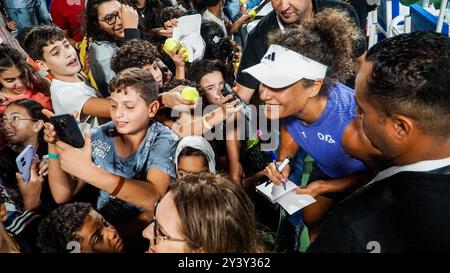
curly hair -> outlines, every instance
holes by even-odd
[[[159,88],[152,75],[147,71],[141,68],[132,67],[124,70],[120,72],[112,79],[110,83],[109,88],[110,93],[118,92],[116,93],[124,92],[126,95],[126,87],[133,87],[136,92],[144,99],[147,105],[148,105],[158,99],[158,94]]]
[[[233,59],[236,50],[230,38],[226,36],[219,24],[213,21],[207,20],[202,21],[201,28],[201,35],[205,42],[206,48],[204,58],[207,59],[218,59],[226,63],[231,63]]]
[[[353,56],[353,52],[359,33],[356,25],[346,11],[339,9],[330,9],[328,8],[316,14],[313,19],[305,21],[300,25],[297,25],[287,28],[285,34],[279,31],[268,35],[270,43],[279,45],[294,51],[329,67],[321,89],[319,95],[327,95],[327,91],[329,87],[333,86],[336,81],[344,81],[353,75],[354,61]],[[310,80],[303,80],[304,87],[308,87],[314,82]]]
[[[131,67],[137,67],[141,68],[147,65],[153,64],[159,56],[158,48],[149,42],[144,40],[132,40],[128,41],[118,48],[114,54],[111,61],[111,69],[116,73]]]
[[[164,23],[169,20],[174,19],[180,18],[186,14],[186,12],[182,7],[178,6],[172,6],[168,7],[165,7],[162,11],[159,20],[159,26],[164,26]]]
[[[160,93],[164,93],[169,91],[180,85],[194,87],[197,85],[195,83],[189,80],[185,79],[172,79],[164,84],[162,88],[161,86]]]
[[[241,186],[234,183],[230,180],[221,175],[205,173],[194,175],[185,176],[172,186],[170,191],[173,195],[175,205],[181,219],[184,234],[188,240],[188,245],[193,249],[202,249],[209,253],[252,252],[256,252],[258,247],[257,245],[256,228],[253,204]]]
[[[114,43],[118,40],[100,27],[98,16],[98,7],[102,4],[106,2],[114,1],[116,0],[89,0],[86,5],[84,17],[84,26],[86,34],[88,41],[92,41],[96,42],[105,41]]]
[[[79,231],[81,228],[88,215],[93,208],[89,203],[84,203],[76,202],[63,205],[54,210],[42,220],[38,228],[37,244],[43,253],[63,253],[68,252],[67,245],[70,241],[78,241],[79,239],[75,232]]]
[[[423,132],[446,138],[447,139],[450,135],[450,38],[436,32],[415,32],[401,35],[383,41],[377,44],[368,51],[367,60],[373,64],[365,94],[369,102],[382,112],[389,117],[399,114],[407,116],[414,119]]]

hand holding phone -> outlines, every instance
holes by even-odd
[[[241,110],[245,116],[246,118],[251,119],[251,111],[246,102],[233,90],[229,84],[225,82],[224,87],[222,91],[222,95],[225,97],[231,94],[233,98],[233,100],[239,100],[239,105],[242,105]]]
[[[58,139],[74,147],[78,148],[82,148],[84,145],[84,139],[79,128],[77,123],[75,119],[72,115],[68,114],[59,115],[53,116],[49,118],[51,124],[53,125],[57,135]]]
[[[19,171],[23,177],[24,181],[27,182],[30,180],[31,172],[31,166],[33,159],[35,156],[36,152],[32,145],[28,145],[17,157],[16,159],[16,163]]]

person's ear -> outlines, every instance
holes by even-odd
[[[392,123],[393,134],[394,138],[398,141],[403,141],[407,139],[412,135],[415,125],[414,126],[414,121],[410,118],[406,116],[402,115],[395,115],[394,117],[390,118]]]
[[[148,105],[148,115],[151,119],[152,118],[155,116],[159,109],[160,105],[159,101],[156,100],[154,101]]]
[[[43,120],[39,120],[36,122],[35,123],[33,127],[33,131],[36,133],[37,133],[42,129],[44,125],[44,121]]]
[[[36,60],[35,62],[37,66],[38,66],[40,70],[48,71],[49,69],[49,68],[46,63],[47,62],[45,62],[41,60]]]
[[[319,93],[323,83],[323,80],[315,80],[312,86],[308,87],[307,90],[308,98],[312,98],[317,96]]]

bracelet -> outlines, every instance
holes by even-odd
[[[114,190],[112,191],[111,195],[113,196],[117,196],[118,192],[119,193],[123,186],[125,181],[125,178],[120,176],[119,179],[119,181]]]
[[[59,159],[59,155],[57,154],[55,154],[48,152],[48,156],[50,159],[54,159],[55,160]]]
[[[206,116],[203,116],[202,119],[204,127],[208,129],[209,130],[210,130],[214,127],[210,125],[206,120]]]

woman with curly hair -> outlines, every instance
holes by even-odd
[[[138,12],[128,5],[121,4],[118,0],[89,0],[86,5],[85,14],[85,21],[86,37],[90,44],[89,49],[89,58],[91,71],[99,91],[105,97],[109,96],[108,86],[110,81],[115,75],[111,68],[111,59],[118,46],[122,45],[125,41],[140,38],[140,32],[138,28],[139,21]]]
[[[123,241],[115,228],[109,223],[88,203],[83,203],[77,202],[63,205],[51,212],[47,217],[43,219],[39,226],[38,231],[37,243],[42,252],[47,253],[63,253],[70,252],[93,253],[118,253],[123,252]]]
[[[297,194],[309,194],[318,201],[304,209],[304,220],[310,232],[311,241],[315,238],[318,232],[318,227],[332,204],[359,186],[365,180],[368,168],[366,164],[372,165],[371,157],[378,153],[359,129],[359,120],[356,115],[356,104],[353,90],[340,83],[352,75],[354,64],[352,56],[357,30],[349,16],[340,10],[326,9],[299,26],[287,29],[285,33],[278,32],[270,36],[271,45],[261,63],[245,70],[261,82],[259,89],[261,99],[265,104],[264,114],[270,119],[281,119],[280,153],[277,160],[282,161],[287,157],[293,157],[301,148],[313,158],[316,165],[311,175],[309,184],[304,188],[297,189]],[[281,173],[277,169],[274,162],[265,168],[266,176],[278,185],[286,182],[291,168],[287,166]],[[356,155],[359,159],[353,157],[348,154]]]

